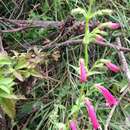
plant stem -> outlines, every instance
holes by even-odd
[[[85,55],[85,65],[88,72],[88,49],[89,39],[88,34],[89,36],[89,20],[90,19],[86,18],[86,23],[85,32],[85,36],[83,41],[84,45],[84,49],[85,53],[84,51]]]
[[[87,71],[88,69],[88,45],[85,45],[85,50],[84,48],[85,52],[85,64]]]

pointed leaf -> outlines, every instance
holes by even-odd
[[[1,89],[7,93],[10,94],[10,90],[7,86],[3,85],[0,85],[0,89]]]
[[[89,71],[88,73],[88,77],[89,76],[97,74],[102,74],[104,72],[93,71]]]
[[[9,94],[4,91],[1,89],[0,90],[0,97],[3,98],[12,99],[16,100],[23,99],[27,99],[25,97],[21,95],[17,95]]]
[[[39,72],[35,69],[33,69],[29,71],[31,75],[35,77],[42,78],[42,75],[39,73],[41,72]]]
[[[15,105],[16,101],[15,100],[2,98],[0,103],[3,110],[11,119],[14,119],[16,114]]]
[[[26,61],[25,57],[20,57],[20,59],[18,61],[17,65],[15,67],[16,70],[20,69],[27,68],[28,64],[27,59]]]
[[[12,78],[0,78],[0,85],[8,85],[12,84],[13,86],[14,83]]]
[[[0,53],[0,65],[10,65],[12,63],[11,60],[7,55]]]
[[[13,74],[17,79],[23,82],[24,80],[24,79],[20,73],[16,71],[14,71]]]

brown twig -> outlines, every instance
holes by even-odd
[[[73,46],[82,44],[82,39],[78,39],[80,40],[67,40],[67,41],[56,44],[50,45],[52,46],[48,45],[44,46],[41,48],[44,50],[48,50],[49,49],[62,47]]]
[[[114,45],[113,43],[106,43],[108,44],[104,44],[100,46],[104,46],[112,48],[117,50],[117,51],[130,52],[130,49],[128,48],[123,47],[118,45]],[[98,43],[97,42],[97,44],[98,44]]]
[[[68,46],[81,45],[83,40],[81,39],[77,39],[79,40],[67,40],[67,41],[56,44],[54,44],[50,46],[47,45],[41,48],[44,50],[48,50],[49,49],[63,47]],[[116,51],[130,52],[130,49],[128,48],[122,47],[115,45],[114,45],[111,43],[107,43],[105,44],[100,44],[100,46],[108,47],[118,50]],[[95,42],[95,44],[99,45],[99,44]]]
[[[122,69],[124,72],[124,73],[126,76],[128,80],[128,87],[124,90],[119,99],[119,103],[122,99],[127,93],[130,89],[130,70],[129,70],[127,62],[125,57],[123,51],[118,51],[118,56],[119,54],[120,61],[122,65]],[[109,114],[106,122],[105,127],[105,128],[103,129],[108,130],[109,125],[112,117],[115,111],[117,105],[115,105],[111,110]],[[120,38],[118,37],[117,36],[116,42],[119,47],[122,47],[121,44]]]
[[[32,28],[52,28],[61,29],[62,27],[65,23],[65,21],[50,21],[34,20],[14,20],[1,17],[0,18],[0,22],[2,23],[4,22],[10,25],[11,24],[14,26],[16,26],[16,28],[14,28],[7,30],[9,29],[5,30],[1,30],[1,32],[5,33],[10,32],[16,32],[27,29]],[[85,22],[83,21],[76,21],[73,23],[77,26],[81,26],[81,24],[84,29],[85,25]],[[92,24],[90,24],[90,28],[93,28],[94,25]]]
[[[120,59],[121,65],[122,63],[122,68],[126,76],[129,83],[128,82],[129,87],[128,85],[129,89],[130,89],[130,71],[125,57],[123,52],[121,51],[122,52],[118,52],[118,54]],[[118,36],[117,41],[118,46],[122,47],[121,46],[121,42],[119,37]]]
[[[4,52],[4,50],[2,40],[2,33],[0,33],[0,52]]]
[[[25,26],[29,28],[32,27],[46,28],[50,27],[55,28],[59,28],[62,23],[63,25],[63,22],[59,21],[46,21],[38,20],[40,21],[34,20],[8,20],[8,22],[11,22],[18,25],[24,27],[22,26],[26,27]]]
[[[49,21],[35,20],[34,21],[30,20],[16,20],[8,19],[0,17],[0,21],[3,22],[5,22],[16,26],[19,28],[8,29],[10,30],[6,29],[8,30],[2,30],[0,31],[4,33],[9,32],[16,32],[30,28],[49,28],[47,27],[54,28],[58,28],[65,22],[57,21]]]

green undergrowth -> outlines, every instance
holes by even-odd
[[[29,30],[13,33],[3,33],[3,44],[10,58],[9,61],[1,61],[4,63],[0,63],[1,74],[0,75],[0,80],[4,77],[11,79],[5,79],[12,82],[9,90],[4,88],[4,91],[9,94],[14,96],[13,103],[10,102],[8,98],[7,105],[9,101],[10,105],[8,106],[15,109],[13,115],[10,115],[10,112],[4,111],[12,118],[11,122],[7,117],[7,122],[10,122],[9,129],[20,130],[18,129],[29,130],[57,130],[66,124],[67,128],[72,117],[78,117],[78,122],[79,130],[92,130],[92,126],[89,120],[85,107],[82,107],[77,114],[73,115],[70,113],[77,110],[73,107],[77,102],[81,102],[79,97],[82,97],[82,89],[84,90],[85,96],[90,98],[95,108],[100,123],[103,129],[106,124],[106,121],[111,110],[105,106],[105,101],[101,94],[92,86],[96,83],[101,83],[112,92],[113,95],[119,99],[122,93],[128,85],[127,79],[122,71],[116,74],[109,71],[104,67],[101,69],[102,73],[89,77],[86,83],[81,84],[79,80],[79,75],[76,70],[79,65],[79,59],[84,56],[83,50],[83,46],[78,45],[76,46],[70,46],[62,48],[50,49],[45,51],[41,49],[44,45],[44,42],[48,40],[53,41],[59,33],[59,30],[53,29],[34,28]],[[40,20],[57,21],[62,21],[67,19],[71,14],[72,9],[79,7],[81,7],[86,10],[88,9],[89,3],[84,0],[29,0],[21,1],[21,7],[18,9],[16,0],[2,0],[0,3],[0,16],[12,19]],[[101,17],[95,16],[91,21],[99,21],[103,22],[108,21],[119,22],[122,27],[120,30],[111,31],[106,29],[108,35],[104,38],[112,44],[117,36],[121,36],[122,40],[122,46],[130,48],[130,29],[129,24],[130,0],[101,0],[97,0],[92,8],[95,12],[100,9],[110,9],[114,12],[112,15]],[[109,127],[110,130],[130,130],[130,95],[129,91],[123,98],[113,114]],[[89,57],[88,62],[88,66],[90,69],[97,59],[108,59],[119,66],[121,66],[117,51],[107,47],[101,47],[91,43],[88,50]],[[81,15],[74,16],[76,21],[85,20]],[[129,66],[130,63],[130,53],[125,53],[125,54]],[[3,30],[9,27],[0,22],[0,28]],[[0,103],[4,103],[6,109],[6,100],[0,97]],[[74,35],[65,40],[78,37]],[[39,6],[34,9],[34,8],[37,4]],[[15,103],[17,107],[13,107]],[[29,66],[30,62],[32,66]],[[4,65],[6,65],[6,71]],[[11,71],[12,67],[14,71]],[[17,103],[15,102],[17,97]]]

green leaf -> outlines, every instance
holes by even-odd
[[[88,73],[88,77],[89,76],[97,74],[102,74],[104,72],[93,71],[89,71]]]
[[[10,65],[12,63],[10,58],[8,58],[10,57],[4,54],[0,53],[0,65]]]
[[[17,65],[15,67],[16,70],[20,69],[27,68],[28,64],[27,59],[26,61],[25,57],[19,57],[19,59]]]
[[[30,113],[32,110],[34,103],[35,102],[28,102],[24,104],[21,106],[20,112],[23,113]]]
[[[12,119],[14,119],[16,114],[15,105],[16,101],[15,100],[2,98],[0,102],[2,108],[5,113]]]
[[[26,98],[24,96],[20,95],[3,95],[2,94],[3,98],[16,100],[21,100],[19,99],[25,100]]]
[[[110,62],[110,60],[108,59],[102,59],[98,60],[98,62],[107,63],[105,62]]]
[[[32,69],[29,71],[31,75],[35,77],[42,78],[42,75],[40,73],[40,71],[39,73],[36,69]]]
[[[22,99],[26,99],[24,96],[20,95],[15,95],[11,93],[11,94],[6,93],[6,92],[1,89],[0,90],[0,96],[1,98],[12,99],[17,100]]]
[[[85,97],[85,95],[81,95],[76,101],[76,105],[81,106],[79,107],[83,106],[84,102],[83,104]]]
[[[72,105],[74,106],[72,107],[71,112],[69,116],[71,116],[75,113],[76,113],[80,110],[80,106],[76,105]]]
[[[13,74],[17,79],[23,82],[24,80],[24,79],[20,73],[16,71],[14,71]]]
[[[14,83],[12,78],[0,78],[0,89],[1,89],[5,92],[9,94],[10,94],[12,90],[12,86],[16,83]]]
[[[31,77],[29,76],[31,75],[30,72],[27,70],[19,70],[21,75],[25,78]]]
[[[94,64],[92,68],[90,69],[93,70],[99,68],[99,69],[104,68],[104,63],[99,63],[101,62]]]
[[[74,66],[70,64],[68,65],[73,68],[75,71],[79,73],[79,67]]]
[[[14,83],[12,78],[0,78],[0,85],[8,85],[12,84],[13,85],[12,83]]]
[[[7,86],[3,85],[0,85],[0,89],[1,89],[7,93],[10,94],[10,90]]]

